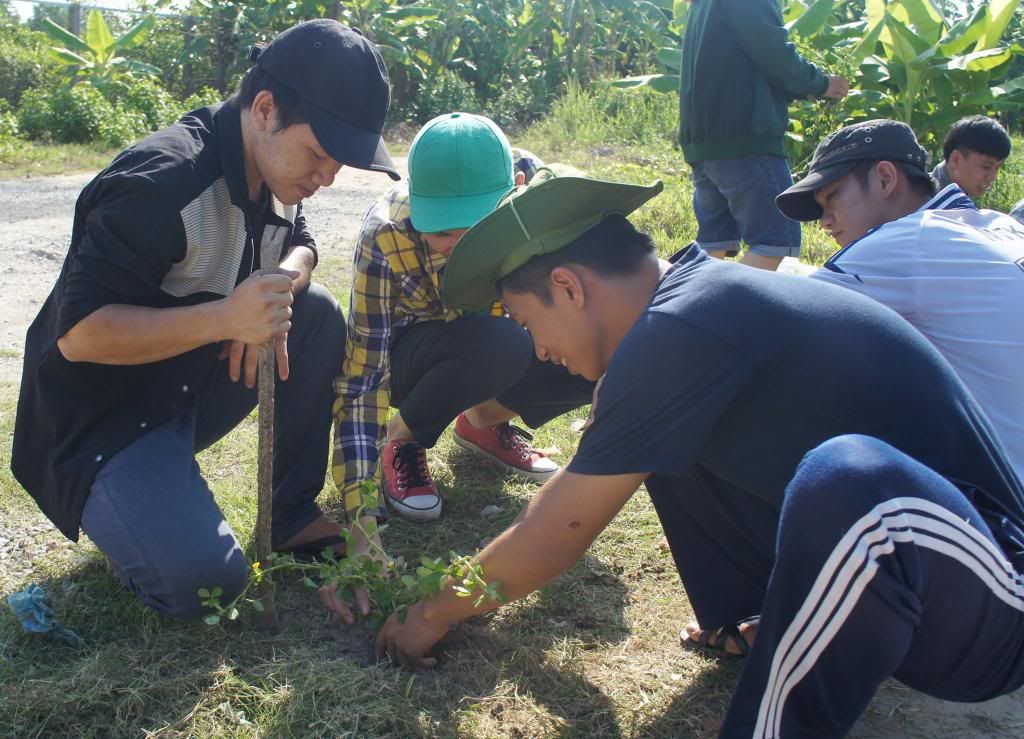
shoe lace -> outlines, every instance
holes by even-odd
[[[398,480],[406,489],[433,485],[426,459],[426,450],[422,445],[415,443],[406,443],[401,446],[395,455],[392,464]]]
[[[540,454],[530,442],[534,439],[533,435],[524,429],[506,423],[497,427],[499,441],[503,448],[511,450],[519,454],[524,460],[529,459],[532,454]]]

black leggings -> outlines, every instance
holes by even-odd
[[[486,400],[494,399],[519,415],[527,426],[535,428],[566,412],[591,402],[594,383],[570,374],[564,367],[537,360],[529,334],[508,318],[472,314],[449,322],[427,321],[416,323],[402,330],[396,338],[391,351],[391,405],[397,408],[418,442],[430,448],[458,414]]]

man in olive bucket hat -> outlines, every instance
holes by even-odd
[[[146,605],[171,617],[198,619],[205,613],[196,590],[219,585],[226,603],[244,587],[250,572],[243,551],[200,472],[194,456],[233,429],[257,404],[255,384],[257,347],[275,340],[280,380],[277,391],[272,546],[278,551],[317,552],[339,539],[339,526],[325,517],[316,504],[327,464],[333,381],[344,350],[345,322],[331,292],[310,280],[318,252],[302,213],[301,201],[332,183],[344,164],[398,177],[381,137],[390,97],[387,73],[377,48],[358,32],[332,20],[315,20],[292,27],[249,54],[256,64],[242,78],[237,94],[220,104],[195,110],[123,152],[82,191],[77,203],[69,251],[55,286],[28,332],[12,455],[13,474],[60,530],[74,541],[82,528],[108,558],[116,575]],[[284,230],[280,267],[260,268],[260,241]]]
[[[604,376],[594,415],[572,462],[547,483],[511,526],[480,553],[479,563],[507,600],[519,599],[557,577],[576,561],[640,485],[646,482],[702,630],[684,634],[688,643],[733,648],[745,638],[734,624],[760,613],[759,627],[721,733],[725,736],[840,736],[846,733],[883,680],[894,675],[913,687],[947,699],[982,700],[1015,689],[1024,682],[1024,535],[1024,493],[976,403],[935,348],[898,315],[860,294],[794,276],[771,274],[712,259],[693,245],[666,263],[625,217],[662,188],[604,182],[542,170],[528,188],[520,189],[461,239],[450,260],[444,284],[449,301],[464,308],[481,307],[500,294],[513,318],[531,331],[539,358],[560,361],[590,380]],[[437,659],[425,656],[454,623],[501,605],[461,597],[451,588],[389,619],[378,636],[378,651],[409,667],[432,667]]]

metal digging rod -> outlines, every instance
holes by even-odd
[[[258,368],[258,406],[259,410],[258,459],[258,505],[255,535],[255,558],[265,570],[270,567],[272,498],[275,385],[275,343],[273,339],[260,346]],[[261,271],[266,272],[276,269],[289,231],[288,227],[267,225],[261,238],[260,258]],[[260,628],[277,631],[280,627],[275,606],[273,584],[268,575],[257,585],[256,598],[264,606],[257,621]]]

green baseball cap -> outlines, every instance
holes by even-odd
[[[444,271],[443,300],[451,309],[478,310],[488,307],[497,297],[496,282],[529,261],[532,257],[557,251],[569,245],[608,216],[614,214],[628,215],[662,191],[663,183],[659,180],[650,186],[596,180],[571,167],[556,164],[540,169],[528,186],[520,187],[507,194],[493,211],[463,236],[449,257]]]
[[[499,127],[487,117],[454,111],[432,119],[418,132],[411,146],[408,157],[410,212],[413,228],[422,233],[432,233],[460,228],[469,228],[492,211],[497,203],[514,185],[511,149],[507,139]]]

